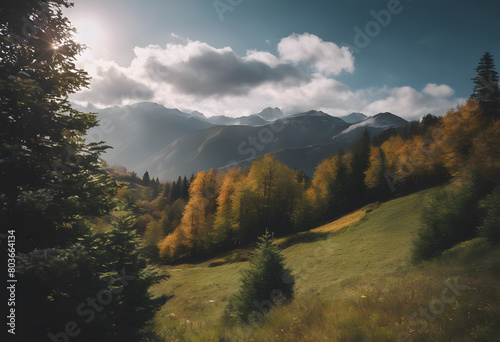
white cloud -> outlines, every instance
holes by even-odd
[[[455,91],[450,87],[449,86],[444,84],[438,85],[434,83],[428,83],[424,89],[422,91],[423,93],[436,97],[445,98],[454,95]]]
[[[277,66],[280,62],[278,58],[272,54],[268,52],[253,50],[248,50],[247,52],[247,56],[243,57],[244,62],[245,61],[258,61],[266,64],[272,67],[273,67]]]
[[[291,62],[295,64],[302,63],[308,63],[319,72],[330,76],[340,74],[343,70],[350,73],[354,72],[354,58],[347,47],[340,47],[334,43],[330,42],[325,42],[315,35],[307,33],[300,35],[295,34],[282,39],[278,45],[278,51],[282,60],[287,62]]]
[[[153,45],[134,48],[135,57],[129,66],[123,67],[112,61],[95,59],[87,55],[78,65],[88,71],[93,78],[90,88],[75,94],[71,99],[80,104],[90,103],[100,107],[128,104],[145,101],[153,101],[170,108],[177,108],[188,111],[197,110],[207,115],[220,115],[237,116],[255,113],[266,107],[279,107],[289,114],[314,109],[340,116],[354,112],[361,112],[370,115],[388,111],[409,119],[416,119],[428,113],[440,115],[462,100],[452,97],[455,91],[446,85],[429,84],[420,92],[408,86],[395,88],[384,87],[363,89],[354,91],[331,76],[343,71],[354,72],[354,59],[348,51],[332,43],[323,41],[314,35],[291,35],[281,40],[278,47],[279,57],[265,51],[248,50],[245,56],[238,56],[230,47],[216,48],[206,43],[177,37],[177,42],[163,46]],[[309,65],[309,73],[296,66],[298,62]]]
[[[431,113],[435,115],[441,115],[457,104],[463,102],[465,99],[447,99],[443,97],[437,97],[423,92],[419,92],[413,88],[408,86],[392,88],[384,87],[378,90],[379,99],[372,102],[366,107],[363,112],[368,115],[373,115],[382,112],[390,112],[408,119],[416,119],[420,118],[426,114]]]
[[[134,79],[127,68],[122,68],[113,62],[98,60],[89,63],[86,69],[93,77],[90,87],[74,95],[72,99],[83,103],[91,103],[95,105],[106,106],[120,105],[150,100],[154,98],[154,91],[148,86],[140,81]]]

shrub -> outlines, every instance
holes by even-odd
[[[258,247],[255,254],[250,260],[250,266],[242,275],[240,290],[230,297],[225,316],[232,321],[236,320],[240,323],[244,322],[248,324],[260,323],[263,319],[263,316],[269,312],[273,306],[283,303],[292,299],[294,291],[294,279],[289,270],[284,267],[284,258],[280,253],[277,246],[273,244],[271,235],[267,231],[259,240]]]
[[[432,258],[439,255],[446,250],[461,242],[471,239],[477,235],[478,216],[478,199],[476,187],[473,182],[468,182],[452,190],[443,190],[431,197],[424,207],[421,218],[423,227],[418,234],[413,253],[413,258],[415,262]]]
[[[481,207],[486,208],[487,210],[487,215],[479,229],[481,236],[486,238],[489,242],[495,245],[500,243],[500,187],[497,187],[491,194],[487,196],[485,200],[481,202]]]

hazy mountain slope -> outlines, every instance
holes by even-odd
[[[404,127],[410,124],[409,122],[391,113],[385,112],[387,113],[380,113],[372,117],[368,117],[364,120],[355,124],[353,124],[340,134],[334,137],[332,142],[337,144],[344,145],[352,143],[360,138],[365,130],[369,133],[371,137],[387,129],[392,128]]]
[[[207,118],[206,117],[206,121],[216,125],[239,125],[260,126],[265,125],[276,120],[284,117],[283,112],[279,108],[275,108],[267,107],[257,114],[253,114],[248,116],[237,117],[235,118],[222,115],[214,116]]]
[[[102,140],[114,148],[104,153],[103,158],[110,164],[119,163],[132,170],[138,170],[140,165],[149,157],[157,153],[167,145],[190,132],[215,126],[201,119],[182,112],[176,109],[169,109],[154,103],[141,103],[128,106],[108,108],[99,111],[97,115],[100,122],[100,127],[90,130],[87,137],[89,141],[95,141]]]
[[[201,170],[207,170],[212,167],[216,168],[264,154],[283,150],[328,143],[337,134],[338,134],[350,126],[342,120],[321,112],[311,111],[310,112],[294,115],[261,127],[241,126],[227,126],[215,127],[188,134],[166,146],[162,151],[150,158],[139,167],[139,172],[146,170],[163,179],[171,179],[184,174],[188,175]]]
[[[332,156],[341,148],[344,152],[348,152],[352,143],[361,138],[365,130],[368,132],[371,137],[387,129],[392,128],[404,127],[410,124],[407,121],[395,115],[388,113],[382,113],[368,118],[359,124],[350,126],[324,143],[295,148],[289,148],[273,152],[277,159],[283,162],[291,169],[299,168],[312,177],[317,165],[324,159]],[[229,168],[234,167],[247,167],[258,157],[241,160],[228,166]]]

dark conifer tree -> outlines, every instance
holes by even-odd
[[[168,182],[167,181],[164,185],[163,190],[163,197],[164,197],[168,198],[171,193],[172,187],[172,185]]]
[[[351,207],[354,200],[354,194],[352,190],[353,187],[351,182],[352,176],[349,175],[347,166],[343,160],[339,158],[337,163],[338,163],[336,170],[335,180],[329,184],[328,191],[328,201],[327,218],[332,218],[337,217],[347,212]]]
[[[472,79],[474,83],[474,88],[471,97],[473,99],[479,100],[485,116],[489,117],[498,118],[500,117],[500,101],[499,78],[497,71],[495,69],[495,64],[493,55],[487,52],[481,57],[479,64],[475,69],[477,75]]]
[[[188,180],[186,176],[185,175],[182,181],[181,190],[181,198],[187,200],[189,196],[189,186],[190,182]]]
[[[149,171],[146,171],[143,176],[142,181],[142,185],[146,186],[150,186],[151,181],[150,176],[148,172]]]
[[[352,155],[351,166],[351,175],[349,183],[349,195],[351,204],[355,206],[364,203],[366,192],[365,182],[364,184],[365,173],[369,165],[369,158],[371,141],[367,130],[365,130],[361,139],[355,142],[351,150]]]
[[[74,110],[68,100],[70,94],[88,85],[89,77],[83,70],[75,68],[75,60],[82,50],[82,46],[73,39],[71,23],[62,15],[61,8],[71,6],[68,0],[24,1],[6,0],[0,7],[0,103],[1,107],[0,124],[0,189],[0,226],[2,230],[16,229],[18,251],[28,252],[35,248],[66,247],[75,242],[85,229],[84,218],[102,215],[113,207],[114,182],[101,167],[100,155],[107,147],[101,143],[88,143],[82,138],[89,129],[97,125],[96,115]]]
[[[231,321],[235,320],[241,324],[251,324],[257,322],[262,322],[264,316],[271,310],[274,305],[279,304],[292,299],[294,295],[294,289],[295,281],[289,270],[285,268],[284,258],[280,253],[278,248],[273,242],[273,238],[266,229],[266,233],[259,239],[258,247],[254,255],[251,259],[249,269],[244,272],[241,281],[241,285],[239,291],[229,298],[229,303],[226,312],[226,316]]]
[[[69,0],[4,0],[0,6],[0,160],[0,233],[15,229],[17,261],[16,341],[78,340],[83,341],[137,341],[143,338],[144,323],[151,318],[160,304],[151,298],[148,291],[151,284],[159,278],[144,269],[146,265],[140,258],[130,229],[122,234],[120,225],[111,235],[105,235],[101,248],[92,248],[98,234],[92,234],[90,220],[108,213],[116,206],[114,196],[117,187],[102,167],[100,157],[107,147],[101,142],[87,143],[84,138],[88,130],[98,125],[95,114],[81,112],[71,107],[68,96],[88,85],[89,78],[85,70],[77,69],[74,62],[84,47],[74,39],[74,30],[63,11],[73,5]],[[106,301],[108,310],[97,320],[96,310],[79,315],[76,309],[85,310],[81,303],[100,295]],[[132,278],[120,288],[116,278],[124,265]],[[67,336],[69,323],[72,336]]]
[[[172,183],[172,192],[171,190],[172,196],[172,201],[174,201],[180,198],[181,197],[181,193],[182,179],[180,175],[177,180]]]

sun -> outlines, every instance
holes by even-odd
[[[93,50],[98,49],[105,45],[106,39],[106,33],[105,25],[102,24],[98,18],[86,17],[88,18],[82,19],[73,20],[72,24],[76,28],[75,39],[80,43],[85,45],[89,48]]]

